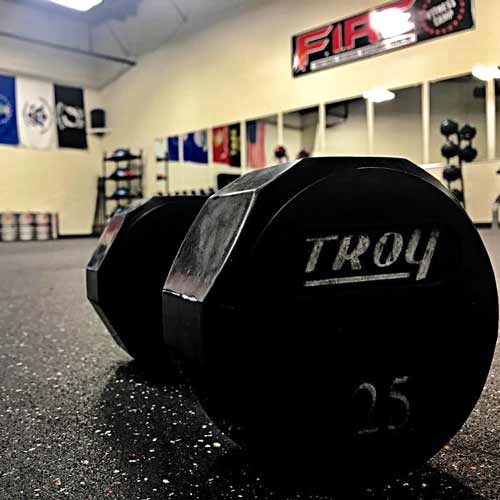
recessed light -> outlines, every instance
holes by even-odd
[[[363,97],[368,100],[375,103],[379,103],[391,100],[395,98],[395,93],[383,88],[382,88],[378,88],[363,93]]]
[[[500,70],[498,66],[494,65],[484,66],[486,65],[475,65],[472,70],[472,74],[477,78],[485,81],[493,79],[497,79],[500,78]]]
[[[47,0],[56,4],[75,10],[82,11],[82,12],[87,11],[91,9],[102,2],[104,0]]]

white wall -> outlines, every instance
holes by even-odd
[[[476,6],[477,29],[446,37],[340,67],[295,79],[291,78],[290,57],[290,36],[300,31],[380,4],[380,0],[356,0],[332,2],[328,0],[276,0],[267,2],[257,8],[236,10],[213,25],[197,27],[197,31],[186,34],[142,59],[138,66],[105,91],[112,117],[116,117],[114,141],[143,143],[150,140],[152,130],[163,131],[160,135],[188,131],[270,114],[279,110],[293,109],[354,96],[373,86],[400,87],[422,81],[467,72],[478,60],[497,61],[500,36],[496,22],[497,0],[481,0]],[[131,120],[118,119],[125,116]]]
[[[270,0],[255,6],[241,6],[207,24],[200,23],[156,51],[141,58],[137,66],[100,93],[87,93],[87,108],[92,108],[92,101],[104,103],[113,133],[103,141],[104,150],[111,151],[118,147],[143,148],[147,154],[147,193],[154,193],[156,186],[156,164],[154,160],[154,138],[189,132],[221,124],[239,122],[290,110],[352,98],[373,87],[399,88],[469,72],[473,65],[479,63],[500,63],[500,34],[497,23],[498,0],[478,0],[475,5],[476,29],[295,79],[291,75],[290,39],[293,34],[380,5],[381,0]],[[94,207],[96,178],[100,168],[101,146],[92,139],[89,152],[63,151],[41,152],[5,147],[0,148],[0,167],[5,175],[0,190],[0,210],[56,210],[61,212],[63,233],[77,233],[90,231]],[[367,152],[366,134],[361,132],[366,116],[362,105],[346,124],[328,130],[325,154],[362,154]],[[213,185],[220,167],[186,166],[172,171],[172,190],[198,188]],[[50,78],[51,68],[61,71],[71,64],[64,59],[48,61],[36,51],[24,62],[0,40],[0,68],[6,65],[25,72],[41,63]],[[397,123],[388,117],[387,147],[379,149],[392,152],[390,146],[401,142],[401,133]],[[495,180],[491,173],[478,181],[479,192],[494,184]],[[478,214],[486,215],[489,202],[485,196]],[[377,134],[382,120],[381,114],[376,120]],[[232,174],[239,169],[221,167]],[[274,145],[265,145],[269,156]],[[290,154],[296,148],[288,146]]]
[[[346,0],[334,2],[330,0],[273,0],[254,8],[239,8],[212,25],[199,25],[195,31],[185,34],[141,60],[139,66],[103,91],[114,132],[108,143],[114,147],[125,145],[152,147],[152,138],[161,135],[172,135],[224,123],[246,120],[286,110],[312,106],[322,102],[333,102],[361,95],[363,91],[375,87],[399,88],[468,72],[475,63],[500,63],[500,32],[497,26],[498,1],[482,0],[475,4],[476,29],[442,38],[340,67],[293,79],[290,66],[290,37],[300,31],[380,5],[380,0]],[[363,154],[367,151],[366,137],[351,120],[350,124],[328,129],[325,154]],[[393,154],[392,144],[398,144],[402,134],[396,135],[399,125],[387,117],[389,127],[396,138],[387,135],[387,147],[379,148]],[[419,145],[406,138],[412,148],[410,156],[419,159]],[[364,110],[360,109],[357,116],[360,123],[365,117]],[[341,134],[345,134],[336,141],[330,134]],[[405,137],[414,136],[410,130]]]
[[[95,206],[97,177],[101,170],[102,150],[100,140],[89,136],[89,150],[58,149],[50,150],[35,150],[17,146],[0,145],[0,171],[1,175],[0,190],[0,211],[47,211],[60,213],[60,234],[87,234],[91,232]],[[102,104],[99,94],[93,91],[85,91],[85,99],[87,111]]]
[[[497,0],[482,0],[475,5],[476,29],[442,38],[340,67],[293,79],[290,67],[290,36],[301,31],[381,4],[379,0],[360,0],[332,2],[328,0],[274,0],[252,9],[241,9],[221,18],[215,25],[199,27],[197,32],[186,34],[142,59],[138,66],[104,91],[114,133],[109,139],[110,146],[133,145],[152,148],[152,138],[211,127],[215,124],[241,121],[282,111],[307,107],[323,102],[333,102],[361,95],[364,90],[377,87],[399,88],[469,72],[475,63],[500,63],[500,33],[496,24],[498,5]],[[364,154],[367,150],[367,139],[360,127],[366,116],[363,108],[357,115],[358,125],[353,118],[349,123],[327,130],[325,154]],[[403,135],[398,124],[393,118],[376,116],[377,136],[375,143],[379,153],[392,154],[398,152],[391,146],[401,142]],[[413,129],[403,136],[408,145],[409,157],[419,160],[420,138],[412,142]],[[383,119],[387,125],[386,146],[382,145],[378,127]],[[185,172],[185,182],[196,182],[196,172],[192,170]],[[148,186],[154,185],[150,178]]]

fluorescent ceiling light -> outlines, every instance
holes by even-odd
[[[384,39],[389,38],[406,33],[415,29],[415,25],[411,20],[411,13],[402,10],[398,8],[389,8],[378,11],[372,11],[370,14],[370,24],[372,28],[381,34]]]
[[[378,88],[363,93],[363,97],[368,100],[375,103],[379,103],[391,100],[395,98],[395,93],[383,88],[382,88]]]
[[[56,4],[72,9],[80,11],[87,11],[91,9],[102,2],[104,0],[47,0]]]
[[[495,65],[484,66],[486,65],[475,65],[472,70],[472,74],[477,78],[485,81],[493,79],[497,79],[500,78],[500,68]]]

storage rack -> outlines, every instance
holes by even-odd
[[[156,175],[157,187],[158,185],[157,193],[160,195],[167,195],[169,192],[169,169],[168,154],[164,157],[156,157],[156,165],[157,163]]]
[[[102,173],[105,183],[105,216],[107,220],[110,217],[113,210],[118,206],[125,208],[135,199],[143,198],[143,172],[144,168],[143,153],[141,149],[139,154],[128,153],[124,155],[118,155],[114,154],[109,156],[105,153],[103,157],[102,169]],[[128,188],[128,195],[124,196],[115,196],[115,192],[120,187],[124,187]],[[129,175],[122,177],[111,177],[119,168],[125,170]],[[113,168],[113,172],[109,172],[111,165]]]

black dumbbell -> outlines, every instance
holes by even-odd
[[[438,181],[406,160],[383,158],[311,158],[249,173],[209,198],[188,230],[168,274],[163,293],[164,342],[168,349],[177,352],[190,370],[209,414],[269,472],[278,477],[299,478],[309,485],[336,482],[354,472],[356,478],[384,477],[415,467],[431,457],[459,430],[479,397],[490,366],[497,335],[498,304],[492,268],[479,235],[459,203]],[[161,317],[161,305],[155,310],[135,309],[140,319],[135,330],[144,356],[159,350],[149,342],[159,334],[144,316]],[[141,295],[145,289],[128,287],[132,294]],[[446,313],[452,306],[458,312],[451,317]],[[140,269],[142,260],[128,259]],[[153,228],[169,225],[157,220]]]
[[[187,231],[207,197],[185,196],[176,197],[156,197],[116,215],[111,220],[101,237],[97,248],[87,268],[87,295],[117,343],[133,357],[139,361],[150,364],[157,360],[164,362],[165,350],[162,333],[161,291],[172,262]]]
[[[462,190],[455,188],[451,190],[453,194],[459,202],[463,202],[464,200],[464,195]]]
[[[477,132],[476,128],[468,124],[466,124],[460,129],[459,134],[460,141],[461,140],[465,140],[470,141],[474,139],[477,133]]]
[[[457,122],[453,120],[449,119],[445,119],[441,124],[440,128],[441,134],[447,137],[454,134],[458,133],[459,127]]]
[[[263,467],[277,476],[302,478],[309,484],[319,484],[349,476],[382,478],[397,471],[408,470],[432,457],[459,429],[475,405],[486,380],[497,338],[498,301],[492,268],[479,235],[462,207],[439,182],[406,160],[368,158],[312,158],[247,174],[209,199],[188,232],[165,283],[163,307],[166,344],[181,353],[199,380],[198,385],[208,412],[219,424],[230,423],[230,435],[245,447]],[[446,311],[457,311],[451,318]]]
[[[443,178],[448,182],[452,182],[460,178],[461,176],[461,172],[459,168],[455,166],[451,165],[446,167],[445,167],[443,171]]]
[[[447,142],[442,146],[441,151],[443,157],[447,159],[453,158],[459,154],[460,150],[459,146],[456,143],[452,142]]]
[[[469,145],[459,151],[459,156],[461,160],[468,163],[473,161],[475,160],[478,154],[478,152],[475,148],[470,145]]]

